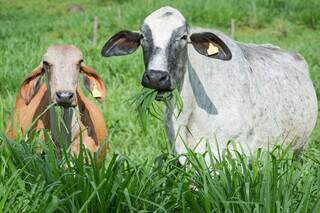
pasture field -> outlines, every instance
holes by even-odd
[[[143,73],[142,50],[126,57],[104,58],[100,55],[101,48],[110,36],[123,29],[137,30],[143,20],[149,13],[162,6],[169,5],[179,9],[191,25],[219,29],[229,34],[231,18],[236,21],[235,38],[241,42],[260,43],[272,43],[286,49],[301,53],[307,60],[318,97],[320,97],[320,0],[196,0],[118,0],[27,0],[0,0],[0,212],[177,212],[309,212],[320,213],[320,127],[318,123],[309,141],[309,147],[298,156],[286,147],[277,146],[267,151],[258,152],[255,156],[247,157],[239,153],[232,159],[228,150],[222,150],[220,159],[209,167],[204,164],[203,156],[190,151],[187,156],[187,165],[182,166],[178,164],[178,158],[170,152],[163,121],[150,117],[144,130],[141,125],[135,108],[129,99],[141,91],[140,81]],[[107,121],[110,144],[110,151],[105,162],[98,163],[84,150],[77,159],[64,152],[58,159],[47,135],[43,155],[36,154],[37,134],[22,138],[18,142],[8,141],[4,134],[7,119],[11,117],[16,93],[24,77],[38,65],[45,50],[52,44],[73,44],[83,50],[85,63],[96,69],[103,78],[108,89],[107,99],[105,103],[99,105]],[[99,21],[96,46],[92,45],[93,20],[96,15]],[[70,6],[80,5],[84,10],[76,12],[70,11]],[[83,158],[91,158],[92,166],[85,165]]]

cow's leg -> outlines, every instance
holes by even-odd
[[[98,145],[96,145],[95,141],[89,136],[88,135],[86,131],[85,130],[81,139],[79,135],[72,143],[71,142],[70,149],[71,153],[77,156],[80,152],[80,144],[81,140],[85,148],[91,152],[91,153],[95,153],[98,149]]]
[[[171,113],[167,113],[167,120],[166,125],[167,129],[167,133],[174,153],[179,155],[187,153],[187,147],[189,147],[188,136],[189,133],[188,128],[185,124],[188,120],[191,113],[185,114],[187,113],[181,114],[177,120],[176,120],[175,116]],[[182,165],[185,161],[185,157],[180,157],[179,159]]]
[[[166,117],[166,124],[168,136],[173,148],[174,152],[179,155],[187,153],[187,147],[192,149],[192,145],[190,142],[194,139],[190,133],[189,125],[188,124],[193,112],[196,107],[196,103],[194,97],[190,92],[191,91],[191,86],[189,81],[188,72],[185,73],[184,81],[180,95],[183,101],[183,110],[179,115],[178,109],[175,109],[174,113],[171,113],[167,108]],[[179,159],[181,164],[184,164],[185,160],[185,157],[180,157]]]

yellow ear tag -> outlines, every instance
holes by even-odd
[[[95,98],[100,98],[101,96],[101,94],[97,88],[95,84],[92,91],[92,96]]]
[[[211,43],[209,43],[209,46],[207,50],[207,54],[210,56],[218,53],[219,51],[218,47],[215,46]]]

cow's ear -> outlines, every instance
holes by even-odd
[[[86,65],[82,64],[81,65],[81,73],[83,73],[84,77],[84,84],[85,86],[92,95],[95,98],[101,102],[105,99],[106,93],[106,89],[103,81],[94,69]]]
[[[232,58],[232,54],[230,50],[227,46],[219,37],[214,34],[210,32],[204,32],[200,33],[195,33],[191,34],[190,39],[193,46],[197,52],[208,57],[223,60],[229,60]]]
[[[20,94],[24,101],[26,105],[28,105],[39,90],[41,83],[41,78],[44,72],[42,65],[40,65],[35,69],[26,77],[21,86],[20,90]]]
[[[113,56],[118,56],[130,54],[134,52],[139,46],[140,44],[141,34],[138,32],[125,31],[121,31],[116,34],[109,39],[104,46],[101,51],[102,56],[108,57]]]

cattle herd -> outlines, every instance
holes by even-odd
[[[259,148],[266,148],[278,143],[291,144],[293,149],[298,150],[303,149],[315,125],[317,117],[317,99],[306,62],[302,56],[293,52],[289,52],[269,44],[245,44],[236,41],[217,30],[190,27],[181,13],[176,9],[169,7],[163,7],[148,15],[138,31],[125,30],[115,34],[106,42],[101,51],[102,56],[107,57],[131,54],[141,46],[143,50],[143,56],[145,68],[141,83],[145,87],[158,91],[156,99],[161,101],[165,93],[171,93],[174,89],[178,90],[183,102],[183,109],[177,119],[172,111],[167,109],[165,115],[167,135],[172,144],[173,151],[177,154],[185,154],[189,148],[203,154],[209,146],[216,157],[219,149],[225,148],[231,140],[247,154],[254,153]],[[71,45],[56,45],[48,48],[39,66],[25,78],[17,95],[13,121],[8,123],[7,134],[10,138],[16,138],[18,133],[26,134],[31,130],[48,129],[57,147],[61,147],[62,143],[66,144],[74,155],[79,154],[81,140],[86,148],[93,153],[100,149],[104,158],[108,148],[108,141],[105,121],[101,112],[84,94],[79,87],[79,76],[83,75],[84,85],[95,99],[103,101],[106,93],[104,83],[95,70],[83,63],[83,55],[79,49]]]

